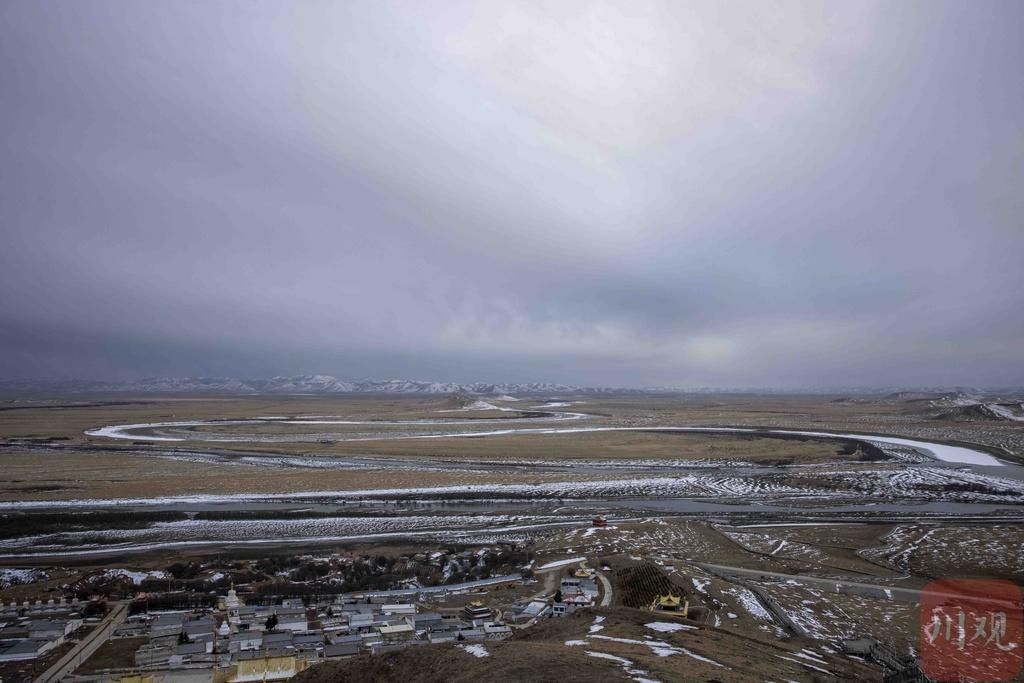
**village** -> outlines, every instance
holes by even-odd
[[[4,604],[0,606],[0,664],[33,660],[41,657],[69,641],[78,637],[83,629],[90,605],[82,604],[77,600],[51,600],[44,603],[42,601]]]
[[[323,661],[452,642],[474,656],[486,656],[486,643],[500,641],[543,620],[559,618],[610,600],[610,583],[578,557],[537,566],[532,558],[513,572],[491,575],[489,569],[510,554],[507,545],[451,551],[438,550],[388,558],[352,558],[337,554],[288,558],[296,567],[279,572],[278,588],[292,595],[272,595],[252,584],[231,586],[224,592],[175,589],[174,576],[160,569],[144,572],[115,569],[90,577],[98,590],[91,596],[26,600],[0,605],[0,680],[107,682],[164,681],[231,683],[286,680]],[[308,567],[338,567],[350,577],[367,574],[362,564],[367,562],[399,587],[332,593],[331,569],[317,570]],[[425,586],[420,581],[424,568],[441,571],[444,579],[465,577],[470,580]],[[206,567],[194,581],[205,578],[223,584],[232,574]],[[233,567],[266,566],[266,560],[231,563]],[[671,609],[678,609],[680,597],[665,596]],[[286,579],[296,575],[313,581],[295,582]],[[359,583],[381,584],[362,578]]]
[[[819,577],[799,573],[814,545],[876,538],[871,526],[818,526],[806,523],[744,526],[655,518],[631,521],[597,515],[583,524],[555,527],[530,539],[441,545],[400,540],[391,545],[352,544],[292,553],[279,549],[242,553],[163,554],[89,563],[0,569],[0,681],[7,683],[69,681],[76,683],[241,683],[292,679],[312,683],[331,680],[342,670],[361,681],[364,669],[393,661],[405,672],[455,657],[485,678],[516,675],[523,651],[542,658],[553,680],[560,670],[594,666],[591,659],[620,664],[626,680],[679,680],[691,666],[756,673],[767,651],[777,680],[810,680],[825,671],[838,678],[884,675],[884,680],[923,680],[912,650],[919,590],[885,583],[881,545],[860,556],[822,556],[826,573]],[[841,579],[836,561],[862,572],[876,567],[875,583],[866,583],[863,574]],[[719,565],[685,557],[691,551],[719,559]],[[909,527],[891,539],[918,537]]]

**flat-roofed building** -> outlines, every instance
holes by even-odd
[[[63,642],[63,635],[56,639],[44,639],[32,638],[13,642],[4,647],[0,645],[0,662],[9,662],[31,660],[39,657]]]
[[[414,627],[408,623],[403,622],[401,623],[391,624],[378,627],[378,631],[382,637],[387,642],[391,642],[399,640],[406,640],[414,636]]]

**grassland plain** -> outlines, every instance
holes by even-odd
[[[200,494],[246,494],[519,484],[626,479],[636,475],[625,468],[597,468],[598,464],[622,462],[734,466],[739,464],[794,467],[768,486],[782,490],[788,484],[853,493],[862,485],[855,463],[877,459],[849,441],[793,437],[768,439],[752,435],[597,431],[553,434],[498,434],[480,438],[446,438],[443,430],[473,433],[500,429],[511,421],[519,428],[543,429],[558,409],[586,416],[577,423],[590,427],[724,426],[729,425],[871,431],[913,435],[924,429],[932,439],[955,427],[959,438],[977,437],[988,448],[1024,431],[1020,423],[979,427],[937,423],[914,401],[844,401],[813,397],[719,396],[587,397],[572,401],[528,400],[475,410],[452,408],[452,400],[442,397],[355,396],[128,397],[120,396],[5,400],[0,406],[0,455],[7,475],[0,489],[0,501],[140,498]],[[301,416],[303,425],[279,421],[239,424],[207,423],[175,432],[186,440],[171,442],[116,440],[85,433],[105,425],[245,419]],[[281,436],[276,442],[203,442],[210,434]],[[850,470],[844,478],[820,469],[801,472],[798,467],[832,463],[847,462]],[[941,476],[935,482],[913,486],[949,487]],[[445,467],[414,464],[419,461],[446,461]],[[345,440],[371,433],[377,440]],[[426,434],[432,438],[388,438]],[[520,467],[501,467],[501,462],[520,463]],[[980,484],[960,482],[963,490]],[[1002,436],[988,439],[993,428]]]
[[[735,425],[888,433],[942,440],[963,440],[1013,454],[1024,454],[1024,424],[994,421],[968,422],[936,419],[943,411],[916,400],[876,399],[843,400],[825,396],[700,395],[658,396],[640,397],[583,397],[570,408],[595,416],[588,424],[655,425],[674,424],[696,426]],[[0,399],[0,438],[22,437],[83,439],[84,430],[102,425],[182,420],[229,419],[287,415],[328,415],[370,420],[458,417],[458,413],[438,413],[451,408],[446,399],[434,397],[371,396],[303,396],[143,397],[135,396],[67,397],[55,399]],[[500,417],[487,410],[482,416],[493,418]],[[317,445],[303,444],[303,448],[313,448]],[[89,404],[74,407],[73,402]],[[542,405],[540,398],[533,405]]]
[[[410,420],[451,416],[444,398],[230,397],[156,398],[94,397],[84,406],[74,406],[69,398],[56,405],[20,402],[15,410],[0,410],[0,453],[6,473],[0,500],[139,497],[202,493],[258,493],[379,488],[383,481],[390,487],[436,486],[555,481],[566,475],[539,469],[531,472],[489,471],[412,471],[388,468],[386,457],[482,460],[583,460],[644,459],[823,462],[835,457],[843,445],[837,442],[764,439],[747,436],[605,432],[570,434],[493,436],[483,440],[443,438],[321,443],[173,443],[174,448],[197,447],[229,454],[222,463],[145,456],[161,452],[161,444],[136,444],[85,435],[85,431],[104,425],[211,419],[240,419],[267,416],[339,416],[353,420]],[[635,424],[646,409],[644,402],[592,400],[574,407],[595,415],[587,424]],[[301,455],[328,459],[335,456],[367,456],[383,458],[373,469],[307,469],[274,463],[274,456]],[[295,433],[310,429],[301,425],[230,425],[218,429]],[[229,462],[231,453],[250,456],[249,465]],[[341,433],[366,427],[330,427]],[[379,425],[373,430],[399,430],[395,425]],[[576,473],[582,479],[598,477],[593,473]],[[716,422],[724,421],[716,410]]]
[[[127,498],[138,505],[183,496],[247,496],[236,505],[260,507],[269,496],[386,490],[383,499],[402,491],[425,492],[434,499],[466,500],[467,492],[479,491],[472,514],[489,514],[478,527],[483,539],[510,527],[549,524],[561,500],[607,499],[607,510],[635,517],[655,510],[618,508],[617,498],[684,498],[734,506],[717,510],[731,520],[699,538],[675,538],[684,548],[706,544],[704,557],[759,556],[790,571],[829,570],[884,575],[901,549],[882,552],[883,541],[843,537],[844,531],[748,530],[736,525],[792,508],[757,508],[760,504],[797,506],[805,517],[818,507],[842,503],[871,505],[901,497],[910,507],[930,502],[990,503],[1012,511],[1023,496],[1014,483],[980,478],[958,467],[883,456],[851,440],[807,437],[764,438],[755,434],[711,434],[616,431],[496,434],[480,438],[457,438],[431,433],[436,430],[492,431],[514,421],[517,429],[541,430],[567,412],[585,415],[573,423],[590,427],[739,426],[916,434],[915,430],[954,430],[961,441],[991,433],[1019,435],[1024,424],[965,425],[937,421],[917,400],[838,400],[816,396],[718,396],[583,397],[556,402],[541,398],[459,408],[447,397],[341,396],[63,397],[0,402],[0,459],[6,475],[0,486],[0,501],[15,511],[2,514],[42,533],[34,543],[57,550],[134,543],[156,550],[161,532],[178,540],[224,544],[234,522],[203,517],[162,521],[150,530],[124,524],[101,530],[80,505],[94,500],[96,509]],[[407,502],[387,510],[320,509],[301,525],[294,512],[318,501],[314,497],[286,500],[252,529],[282,530],[315,544],[354,533],[444,530],[449,510],[414,508]],[[182,431],[187,440],[171,442],[116,440],[86,433],[104,425],[208,421]],[[40,515],[29,519],[13,505],[74,500],[82,511],[62,533]],[[279,442],[207,442],[207,434],[284,434]],[[544,506],[511,512],[492,502],[510,496],[544,499]],[[352,434],[408,436],[426,429],[432,437],[345,441]],[[1017,575],[1019,562],[1003,556],[989,564],[1000,574]],[[301,417],[305,424],[276,421],[240,424],[209,423],[260,418]],[[925,547],[907,561],[922,571],[934,564]],[[979,551],[1000,554],[1016,538],[1011,534],[994,545],[978,545]],[[959,566],[969,568],[984,560],[967,551]],[[896,525],[920,518],[885,519],[874,516],[871,523]],[[28,541],[7,541],[10,552],[26,553]],[[339,519],[337,515],[381,517],[380,522]],[[291,435],[317,434],[314,440],[288,441]],[[958,537],[935,533],[950,548]],[[570,514],[585,520],[589,510],[580,508]],[[814,534],[836,534],[831,545]],[[202,507],[174,510],[194,516]]]

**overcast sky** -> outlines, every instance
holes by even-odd
[[[629,386],[1024,385],[1024,2],[636,2],[357,2],[5,0],[0,15],[0,379],[328,373],[344,378],[536,381]]]

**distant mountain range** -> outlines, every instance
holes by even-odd
[[[15,392],[88,393],[236,394],[369,394],[436,395],[459,394],[492,396],[539,395],[642,395],[679,393],[702,394],[732,393],[741,394],[795,394],[876,396],[888,394],[887,399],[905,400],[916,399],[945,399],[953,405],[976,402],[975,396],[985,393],[982,389],[952,388],[907,389],[893,388],[841,388],[774,389],[761,387],[738,388],[695,387],[686,389],[657,387],[633,388],[609,387],[586,387],[544,382],[518,383],[497,383],[479,382],[465,383],[426,381],[402,379],[345,381],[329,375],[299,375],[251,379],[224,377],[189,377],[181,378],[155,377],[120,382],[93,380],[0,380],[0,391]],[[1024,396],[1024,389],[1001,390],[1001,395]],[[952,401],[960,397],[970,397],[970,401]]]
[[[370,393],[443,395],[459,393],[489,395],[539,394],[543,395],[628,392],[633,393],[640,391],[605,388],[583,388],[554,383],[457,383],[409,380],[403,379],[346,381],[327,375],[300,375],[255,379],[245,379],[221,377],[183,378],[154,377],[122,382],[78,380],[44,381],[0,381],[0,389],[19,391],[55,391],[79,393],[178,393],[240,394],[325,394]]]

